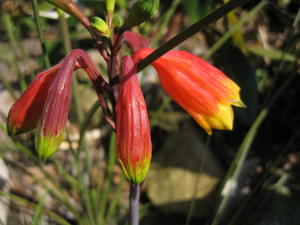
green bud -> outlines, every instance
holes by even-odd
[[[111,34],[110,30],[106,22],[102,19],[98,17],[92,17],[91,22],[91,26],[98,32],[103,36],[109,38]]]
[[[131,10],[125,26],[127,27],[125,28],[130,28],[139,25],[147,20],[151,18],[158,12],[159,8],[159,0],[139,0],[137,1],[136,1]]]
[[[117,28],[122,26],[124,23],[124,22],[121,16],[116,14],[115,14],[113,18],[112,24],[113,22],[114,27],[118,27]]]
[[[115,0],[106,0],[106,7],[108,14],[113,14],[115,6]]]

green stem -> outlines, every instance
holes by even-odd
[[[111,27],[112,29],[112,24],[114,12],[115,4],[116,0],[106,0],[106,4],[107,16],[107,21],[110,29]]]
[[[253,198],[253,197],[260,187],[267,181],[268,177],[270,177],[271,174],[270,169],[275,167],[275,166],[281,162],[280,160],[283,155],[288,151],[295,142],[296,139],[299,138],[300,133],[300,129],[297,129],[299,130],[295,133],[293,135],[281,151],[277,158],[277,160],[270,162],[272,163],[268,165],[266,169],[268,171],[263,176],[256,184],[252,190],[252,192],[250,196],[249,194],[245,200],[244,199],[242,205],[239,207],[233,216],[228,223],[228,225],[234,225],[238,219],[240,215],[248,204]]]
[[[78,122],[81,123],[82,123],[84,119],[83,114],[82,107],[79,99],[78,88],[78,83],[76,75],[75,77],[74,75],[72,79],[73,101],[75,108],[75,110]]]
[[[99,108],[100,104],[98,100],[92,105],[92,106],[86,116],[83,122],[81,123],[80,128],[80,136],[78,149],[81,149],[83,147],[84,135],[88,125],[90,122],[93,116],[97,111]]]
[[[12,63],[13,63],[14,66],[18,77],[18,81],[21,89],[21,91],[24,91],[25,90],[27,86],[23,75],[22,75],[20,70],[18,53],[19,48],[17,43],[16,36],[15,27],[13,23],[10,15],[6,13],[4,13],[2,17],[4,25],[6,30],[7,36],[11,45],[13,49],[14,54],[14,58],[15,58]]]
[[[172,101],[171,97],[165,96],[162,103],[159,107],[151,116],[151,118],[150,123],[151,127],[155,126],[156,123],[157,125],[158,118],[164,113],[166,108],[169,106]]]
[[[37,204],[25,198],[13,193],[9,193],[1,191],[0,192],[0,196],[6,196],[16,202],[20,204],[20,203],[23,204],[26,209],[29,207],[33,208],[33,207],[37,205]],[[70,225],[72,224],[65,219],[65,218],[58,214],[52,211],[45,208],[43,208],[42,211],[45,215],[46,214],[53,220],[58,224],[63,225]]]
[[[66,181],[69,186],[75,191],[79,193],[79,189],[78,184],[76,179],[73,175],[68,172],[64,166],[64,162],[62,162],[57,159],[53,159],[53,163],[56,171],[58,172],[59,176],[63,177],[64,181]]]
[[[222,191],[223,198],[220,203],[216,214],[213,220],[212,225],[216,225],[220,223],[219,222],[224,211],[231,196],[231,187],[228,186],[237,181],[237,179],[240,173],[242,166],[244,162],[256,135],[258,129],[266,117],[268,113],[268,109],[263,109],[259,114],[246,135],[239,149],[229,170],[226,175],[224,180],[226,181],[223,188],[221,189],[223,190],[228,188],[229,192],[230,193],[225,193]]]
[[[39,15],[38,6],[37,0],[32,0],[32,4],[34,15],[35,21],[37,28],[39,36],[39,38],[43,54],[44,58],[44,61],[47,68],[49,68],[51,65],[48,51],[47,50],[44,34],[42,27],[42,24],[41,19]]]
[[[196,178],[196,180],[194,184],[193,192],[190,206],[188,212],[186,220],[185,225],[189,225],[192,217],[193,215],[194,210],[196,202],[196,196],[200,179],[202,173],[204,168],[210,143],[210,137],[212,136],[207,136],[206,141],[204,148],[203,153],[200,164],[198,174]]]
[[[107,167],[105,183],[104,184],[104,188],[101,197],[100,205],[99,210],[99,216],[100,224],[104,224],[105,221],[104,221],[107,205],[108,201],[108,197],[111,190],[111,188],[113,177],[113,171],[115,166],[116,160],[116,154],[115,137],[115,133],[113,132],[111,133],[110,142],[108,160],[107,164],[108,163]]]
[[[38,197],[39,199],[38,204],[36,205],[32,221],[31,225],[36,225],[43,224],[42,219],[43,219],[42,215],[42,211],[44,207],[45,203],[46,196],[47,192],[42,194]]]
[[[268,114],[270,108],[282,93],[284,92],[295,76],[296,75],[290,75],[280,87],[274,94],[268,103],[261,111],[252,125],[248,131],[242,142],[234,159],[225,177],[225,181],[221,190],[232,189],[228,185],[236,182],[241,172],[242,166],[246,159],[246,157],[255,138],[258,130],[260,126]],[[212,225],[217,225],[224,211],[232,194],[223,192],[223,198],[220,203],[216,214],[212,223]]]
[[[115,213],[117,207],[120,201],[120,199],[122,192],[123,187],[126,180],[125,176],[121,176],[121,180],[116,189],[114,193],[108,209],[107,211],[107,215],[106,217],[108,221],[109,222],[113,223],[113,221],[110,221],[113,217]]]
[[[9,82],[7,81],[5,76],[0,71],[0,83],[1,81],[4,87],[9,93],[14,100],[17,100],[17,97],[13,88]]]
[[[59,16],[59,23],[62,34],[64,46],[64,49],[66,54],[71,51],[72,47],[71,44],[71,40],[69,32],[68,25],[65,15],[64,11],[58,8],[57,11],[57,12]]]
[[[254,7],[250,12],[240,19],[238,23],[237,23],[216,42],[206,53],[204,58],[206,59],[211,57],[229,38],[238,30],[248,21],[252,19],[262,8],[268,4],[268,2],[266,1],[262,1]]]
[[[215,21],[227,14],[229,12],[248,1],[250,0],[232,0],[214,11],[199,21],[194,24],[165,43],[139,63],[138,67],[138,71],[140,71],[170,50],[180,44],[184,41],[189,38],[193,35],[202,30],[210,24]]]
[[[164,15],[161,16],[163,16],[161,21],[159,25],[161,31],[156,34],[154,38],[153,43],[157,44],[161,39],[164,34],[165,36],[166,31],[168,27],[168,25],[174,14],[178,6],[181,2],[181,0],[174,0],[171,5],[170,7]]]
[[[68,196],[65,192],[63,192],[59,191],[64,189],[57,190],[55,186],[55,188],[49,186],[49,184],[45,181],[50,178],[48,176],[47,179],[44,179],[37,177],[26,169],[26,168],[19,163],[18,162],[6,159],[6,162],[14,167],[19,169],[27,175],[31,177],[35,182],[39,184],[47,190],[48,190],[51,195],[59,201],[69,210],[70,210],[76,219],[78,220],[79,224],[85,224],[81,222],[80,214],[79,213],[75,206],[70,202]]]

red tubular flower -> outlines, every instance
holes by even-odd
[[[37,126],[36,141],[36,147],[38,151],[40,159],[46,159],[54,153],[62,142],[64,138],[64,130],[67,120],[70,109],[71,95],[71,84],[72,74],[75,69],[75,63],[69,61],[74,59],[67,57],[62,64],[60,69],[57,73],[48,91],[47,97],[44,104],[42,113]]]
[[[61,64],[59,64],[47,70],[40,73],[36,77],[22,95],[18,100],[11,108],[8,115],[7,126],[8,130],[8,134],[13,136],[22,133],[29,131],[33,129],[37,126],[38,119],[42,113],[44,104],[48,93],[49,88],[54,79],[58,69],[60,68]]]
[[[127,56],[122,58],[122,67],[121,80],[119,94],[116,106],[116,128],[117,150],[117,157],[123,172],[129,181],[133,183],[138,184],[142,182],[147,174],[150,165],[152,148],[150,132],[150,128],[145,100],[144,98],[137,79],[136,67],[130,57]]]
[[[102,92],[102,88],[105,84],[105,82],[97,71],[91,60],[85,52],[79,49],[70,52],[63,62],[39,74],[29,86],[22,95],[12,107],[9,112],[7,125],[9,134],[14,135],[37,128],[36,139],[36,147],[38,154],[41,159],[46,159],[56,151],[63,139],[64,134],[64,130],[67,120],[70,108],[71,94],[71,82],[73,70],[74,71],[79,68],[83,68],[87,73],[97,91],[100,103],[105,110],[105,101]],[[104,112],[105,116],[109,117],[108,113]]]
[[[218,69],[200,58],[190,53],[182,51],[169,51],[152,63],[158,73],[162,87],[165,89],[166,93],[170,96],[195,119],[198,124],[209,134],[212,134],[212,129],[231,130],[233,126],[233,120],[234,116],[231,104],[242,108],[244,105],[240,99],[239,92],[241,88],[231,80]],[[137,62],[144,58],[155,50],[145,48],[136,52],[133,57],[133,61]]]

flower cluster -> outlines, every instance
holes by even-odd
[[[35,141],[38,155],[41,159],[46,159],[55,152],[63,140],[64,136],[64,131],[70,109],[71,93],[71,85],[72,73],[79,68],[81,68],[85,70],[93,84],[98,95],[100,103],[105,107],[104,101],[102,93],[102,88],[105,84],[105,82],[97,71],[89,56],[82,50],[77,49],[70,52],[66,58],[60,63],[45,71],[38,74],[26,90],[11,108],[8,115],[7,125],[8,133],[11,135],[17,135],[17,134],[29,131],[35,128],[37,129]]]
[[[39,74],[36,77],[10,110],[7,123],[8,134],[14,135],[36,129],[35,143],[39,158],[46,160],[58,149],[64,137],[64,132],[70,109],[71,97],[71,87],[72,73],[79,68],[84,69],[92,82],[96,92],[106,120],[116,132],[117,146],[117,157],[123,172],[129,181],[135,184],[141,183],[147,174],[150,165],[152,148],[149,121],[146,104],[137,77],[137,67],[140,62],[155,50],[149,48],[149,42],[144,38],[126,30],[144,21],[156,12],[159,4],[158,0],[138,2],[133,7],[132,14],[118,33],[113,34],[111,24],[108,26],[105,21],[100,18],[94,18],[92,24],[72,0],[48,0],[53,3],[79,20],[91,33],[94,43],[108,65],[109,83],[104,80],[89,57],[83,50],[77,49],[70,52],[62,62]],[[158,74],[162,86],[166,93],[195,119],[198,124],[210,135],[214,129],[225,130],[232,130],[234,117],[232,106],[244,107],[239,95],[240,88],[231,80],[219,70],[199,57],[185,51],[169,51],[152,63]],[[130,48],[135,52],[132,56],[124,56],[119,66],[119,51],[123,42],[127,43]]]

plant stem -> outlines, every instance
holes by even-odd
[[[121,180],[116,189],[110,202],[109,209],[108,207],[107,213],[107,217],[106,215],[107,221],[108,223],[112,223],[111,221],[113,217],[114,219],[115,212],[120,201],[120,197],[123,189],[124,183],[125,185],[126,180],[125,176],[121,176]]]
[[[268,182],[268,179],[272,178],[272,174],[271,169],[277,166],[280,162],[281,157],[283,157],[285,152],[286,154],[287,150],[289,150],[296,139],[297,138],[299,138],[300,133],[300,129],[298,129],[298,130],[290,139],[281,151],[277,158],[277,160],[273,161],[266,167],[266,171],[267,171],[257,183],[256,181],[256,184],[252,190],[252,194],[248,195],[247,197],[239,207],[233,216],[229,221],[227,224],[228,225],[234,225],[239,217],[241,213],[252,199],[255,194],[263,184]],[[260,200],[264,200],[266,197],[265,195],[263,199]],[[261,206],[261,201],[260,204]]]
[[[140,184],[131,184],[130,189],[130,225],[139,225],[139,208],[140,190]]]
[[[241,145],[234,159],[232,164],[225,177],[225,181],[223,185],[221,194],[223,197],[219,205],[215,216],[211,225],[218,225],[220,221],[229,200],[232,195],[233,187],[236,182],[237,179],[240,174],[243,165],[256,135],[258,129],[266,117],[268,113],[268,111],[265,107],[259,114],[254,122],[248,131]],[[226,190],[228,191],[223,191]]]
[[[39,15],[38,6],[37,0],[32,0],[32,3],[34,15],[35,21],[37,28],[39,36],[39,38],[42,50],[44,57],[44,61],[47,68],[49,68],[51,66],[50,61],[49,54],[47,50],[45,39],[43,32],[41,20]]]
[[[57,11],[57,12],[59,16],[59,23],[63,38],[64,48],[66,55],[70,50],[71,52],[72,47],[71,44],[71,40],[69,32],[68,24],[66,19],[64,11],[58,8]]]
[[[22,196],[18,193],[12,192],[12,191],[8,193],[9,192],[0,191],[0,196],[4,196],[8,197],[15,203],[20,204],[20,206],[22,206],[27,209],[36,207],[38,203],[34,202],[30,198],[26,196]],[[43,208],[42,210],[43,214],[45,214],[47,215],[54,221],[58,224],[65,225],[71,225],[71,224],[67,219],[56,212],[50,210],[46,208]]]
[[[155,47],[161,40],[163,35],[164,36],[166,33],[167,28],[168,30],[168,26],[174,14],[175,13],[178,6],[182,1],[180,0],[174,0],[171,5],[169,9],[168,9],[164,15],[162,15],[162,18],[160,22],[159,26],[161,30],[160,32],[156,34],[152,43],[155,43]]]
[[[84,136],[87,129],[88,124],[89,124],[92,119],[92,118],[96,112],[99,108],[100,104],[98,100],[96,101],[95,101],[86,115],[84,119],[85,120],[81,122],[80,127],[80,135],[78,143],[78,149],[82,149],[83,148],[84,140]]]
[[[99,224],[104,225],[105,223],[105,217],[107,206],[108,201],[109,199],[109,195],[111,191],[112,181],[113,183],[113,177],[114,167],[116,163],[116,140],[115,133],[113,132],[111,132],[110,142],[109,146],[108,163],[106,170],[106,177],[103,188],[101,198],[99,209],[99,213],[98,215],[100,220],[101,220]]]
[[[19,49],[16,38],[15,25],[14,25],[11,17],[8,13],[4,13],[2,16],[4,26],[5,26],[6,31],[8,39],[12,47],[14,55],[15,60],[12,61],[13,64],[15,68],[18,78],[18,82],[22,91],[24,91],[26,88],[27,87],[24,76],[22,75],[20,69],[18,52]]]
[[[190,206],[188,210],[188,213],[187,218],[185,224],[185,225],[189,225],[192,217],[193,215],[194,210],[196,202],[196,195],[200,178],[204,168],[207,156],[207,153],[209,149],[210,141],[210,135],[208,135],[206,139],[206,142],[203,150],[203,154],[201,160],[199,169],[198,174],[195,181],[194,188]]]
[[[232,0],[214,11],[199,21],[194,24],[165,43],[139,63],[138,67],[138,71],[140,71],[160,57],[167,52],[195,34],[206,27],[213,22],[214,22],[225,15],[229,12],[248,1],[250,0]]]
[[[214,53],[216,53],[219,48],[223,46],[223,45],[236,31],[240,30],[243,25],[247,22],[251,20],[254,16],[256,16],[259,11],[269,3],[266,1],[262,1],[254,7],[251,11],[241,18],[240,19],[234,26],[219,39],[218,40],[206,53],[204,58],[206,59],[211,57]]]
[[[5,75],[0,72],[0,81],[9,93],[14,100],[17,100],[17,97],[12,86],[8,80],[7,82]]]
[[[219,205],[215,216],[211,225],[218,225],[221,218],[231,196],[231,193],[233,189],[232,184],[236,183],[241,171],[243,165],[250,150],[250,148],[257,134],[257,131],[268,114],[270,109],[278,98],[284,91],[292,81],[296,75],[291,75],[285,80],[272,96],[268,102],[262,109],[258,115],[256,119],[248,131],[242,142],[230,167],[224,179],[225,182],[222,184],[221,193],[223,197]],[[228,191],[223,191],[226,190]]]

